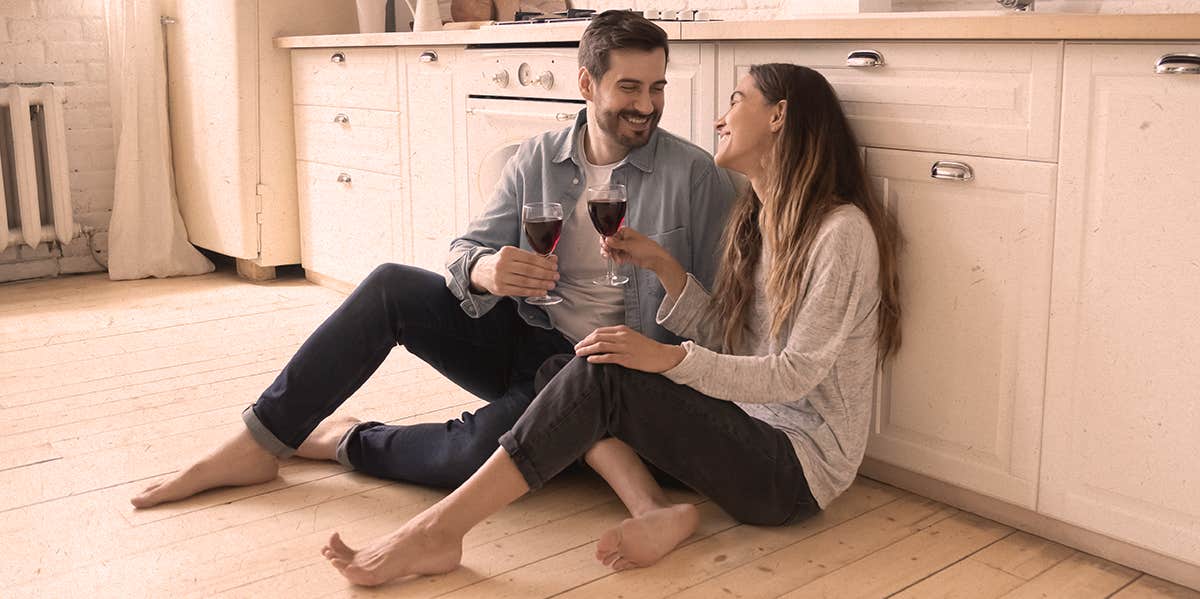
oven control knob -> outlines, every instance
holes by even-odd
[[[554,84],[554,78],[553,73],[545,70],[535,82],[535,84],[539,85],[546,90],[550,90]]]
[[[495,73],[491,76],[491,82],[499,87],[503,88],[508,86],[509,80],[509,75],[506,69]]]

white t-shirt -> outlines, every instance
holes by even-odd
[[[621,324],[625,321],[624,300],[624,287],[597,286],[591,281],[607,273],[607,261],[600,252],[600,236],[593,226],[587,210],[586,186],[608,183],[616,163],[602,166],[590,164],[581,148],[580,153],[586,179],[582,194],[577,200],[574,212],[564,223],[563,230],[555,253],[558,257],[560,279],[551,294],[563,297],[563,302],[545,307],[554,327],[574,344],[597,328]]]

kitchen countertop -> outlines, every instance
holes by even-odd
[[[763,21],[657,22],[672,40],[822,40],[855,39],[989,40],[1200,40],[1200,14],[1146,14],[1142,15],[1043,13],[1032,14],[988,11],[960,11],[954,12],[883,13],[814,16],[799,19]],[[530,25],[486,26],[476,30],[451,30],[434,32],[353,34],[279,37],[274,42],[279,48],[308,48],[374,46],[408,46],[571,42],[578,40],[587,22],[568,22]]]

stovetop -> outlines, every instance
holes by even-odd
[[[494,25],[521,25],[586,21],[590,20],[597,11],[590,9],[580,9],[573,8],[549,14],[537,12],[518,11],[513,21],[497,21]],[[682,21],[707,21],[718,20],[708,18],[703,12],[696,10],[646,10],[641,12],[648,20],[673,22]]]

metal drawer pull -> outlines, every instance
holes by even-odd
[[[333,122],[341,124],[348,124],[350,121],[349,116],[343,113],[337,113],[333,119]]]
[[[423,51],[419,56],[418,61],[424,63],[430,63],[438,61],[438,56],[436,52],[432,51]]]
[[[1159,74],[1200,74],[1200,55],[1195,54],[1172,53],[1161,56],[1156,63],[1155,73]]]
[[[931,177],[935,179],[958,181],[969,181],[973,179],[973,170],[969,165],[961,162],[949,161],[936,161],[931,168]]]
[[[880,67],[884,65],[884,60],[882,56],[878,51],[872,50],[856,50],[849,53],[846,59],[847,67],[858,68]]]
[[[467,108],[466,115],[499,116],[526,118],[553,119],[559,121],[569,121],[574,119],[577,115],[565,112],[549,113],[523,112],[478,108]]]
[[[339,174],[337,178],[337,182],[342,183],[351,183],[352,179],[350,175],[344,172]]]
[[[346,59],[344,53],[338,52],[331,55],[331,62],[339,64],[344,63]]]

